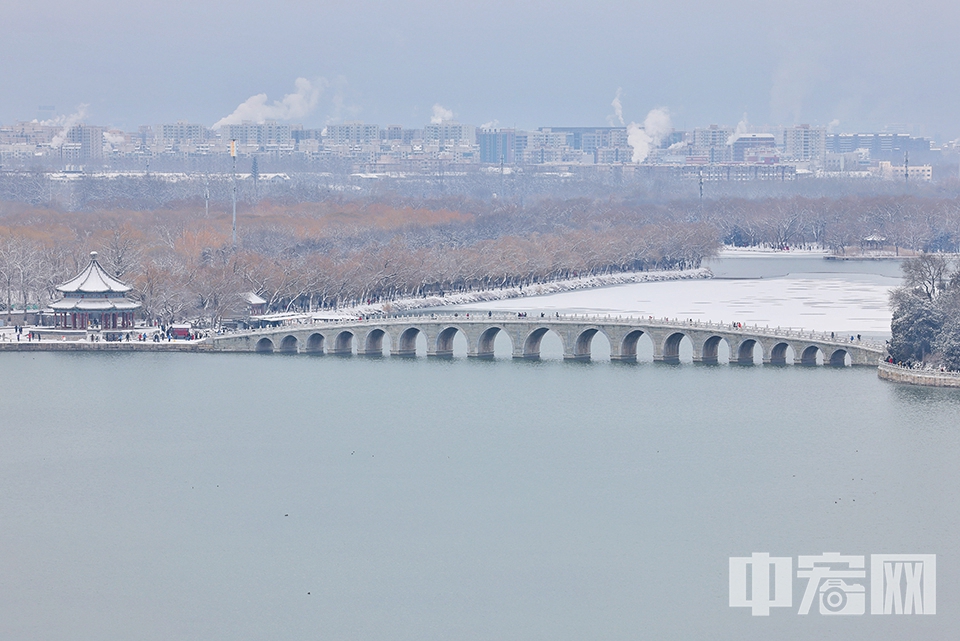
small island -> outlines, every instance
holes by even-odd
[[[903,262],[904,284],[891,293],[891,305],[893,312],[891,327],[892,337],[888,346],[888,356],[878,369],[880,377],[888,380],[938,387],[960,387],[960,267],[955,260],[941,253],[926,253]]]

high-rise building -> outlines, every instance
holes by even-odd
[[[66,144],[79,145],[78,150],[78,156],[80,160],[101,160],[103,157],[103,136],[104,128],[95,126],[83,125],[76,125],[68,131],[66,139]]]
[[[870,159],[875,161],[886,160],[898,165],[903,163],[907,155],[911,163],[936,163],[941,155],[940,149],[935,149],[930,139],[913,137],[907,134],[883,133],[860,134],[827,134],[826,139],[826,151],[839,154],[862,150],[868,151]]]
[[[776,137],[772,134],[764,133],[745,133],[738,136],[732,143],[732,160],[735,162],[745,162],[748,152],[755,152],[758,150],[770,150],[776,153],[777,147]]]
[[[431,123],[424,126],[423,133],[423,138],[425,142],[439,143],[441,145],[458,145],[464,143],[472,145],[475,141],[476,133],[475,127],[469,125],[465,125],[452,121],[444,121],[439,123]]]
[[[575,150],[579,150],[588,153],[594,153],[597,149],[627,146],[627,131],[625,127],[543,127],[538,130],[544,132],[563,133],[568,135],[567,146]]]
[[[481,129],[476,135],[480,151],[480,163],[495,163],[513,164],[516,159],[516,131],[512,129]]]
[[[378,125],[372,124],[365,124],[361,122],[348,122],[343,124],[329,125],[326,128],[326,133],[324,137],[324,143],[327,145],[347,145],[351,146],[375,143],[379,142],[380,138],[380,130]]]
[[[783,129],[783,144],[782,144],[784,159],[794,161],[811,162],[819,166],[823,166],[826,150],[826,129],[822,127],[813,127],[805,124]]]
[[[288,145],[291,141],[291,126],[286,124],[280,124],[275,121],[267,121],[263,123],[255,123],[251,121],[244,121],[239,124],[230,124],[222,125],[220,129],[220,136],[222,141],[228,141],[233,140],[242,146],[262,148],[275,145]]]
[[[705,158],[710,163],[729,162],[732,158],[732,150],[730,145],[734,132],[733,128],[711,125],[707,128],[694,128],[693,135],[691,154]]]
[[[207,138],[207,128],[200,124],[192,124],[185,121],[179,121],[172,124],[163,124],[157,125],[155,131],[158,141],[161,145],[165,145],[169,144],[178,145],[182,143],[197,143],[204,142]]]
[[[402,130],[402,137],[401,142],[405,145],[409,145],[418,140],[423,141],[424,133],[422,129],[412,129],[406,128]]]

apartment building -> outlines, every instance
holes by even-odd
[[[826,129],[822,127],[814,127],[805,124],[786,128],[782,132],[782,140],[783,158],[788,161],[809,162],[816,166],[823,166],[826,152]]]

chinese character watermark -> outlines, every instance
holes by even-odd
[[[870,556],[869,589],[871,614],[936,614],[936,554],[880,554]],[[796,579],[805,579],[806,583],[797,614],[808,615],[816,602],[818,612],[823,615],[863,615],[866,611],[868,582],[865,555],[844,555],[833,551],[815,556],[798,556]],[[750,607],[752,616],[769,616],[771,608],[793,607],[793,557],[773,557],[768,553],[754,553],[749,557],[730,557],[729,562],[729,607]]]
[[[753,616],[768,616],[772,607],[792,607],[792,557],[772,557],[767,553],[753,553],[752,557],[732,557],[728,560],[730,564],[729,599],[730,607],[751,607]],[[747,574],[751,574],[750,589],[748,594]],[[773,576],[773,590],[771,590],[771,572]]]

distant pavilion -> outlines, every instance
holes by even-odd
[[[126,296],[132,288],[111,276],[102,268],[97,259],[97,252],[90,252],[90,264],[74,278],[58,286],[57,290],[63,294],[63,298],[50,305],[56,316],[56,327],[71,329],[86,329],[92,326],[105,330],[120,330],[134,328],[135,311],[142,305]]]

